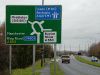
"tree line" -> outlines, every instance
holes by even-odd
[[[13,69],[18,68],[24,68],[29,66],[32,65],[33,53],[33,45],[13,45],[12,48],[12,67]],[[0,27],[0,75],[8,75],[9,65],[9,45],[6,45],[5,42],[5,23],[3,23]],[[44,54],[44,57],[47,58],[52,58],[54,56],[53,47],[52,46],[48,44],[43,44],[45,45],[36,45],[36,54],[35,58],[36,56],[36,61],[41,59],[42,54]]]
[[[91,45],[88,52],[89,54],[89,56],[95,56],[99,58],[100,60],[100,41],[99,43],[93,44]]]

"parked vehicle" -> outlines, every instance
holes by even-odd
[[[63,55],[61,56],[62,62],[63,63],[70,63],[70,56],[68,55]]]

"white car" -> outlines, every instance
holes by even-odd
[[[70,63],[70,56],[68,55],[63,55],[61,56],[62,62],[63,63]]]
[[[93,62],[98,62],[98,61],[97,57],[93,56],[91,58],[92,63]]]

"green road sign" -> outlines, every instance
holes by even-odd
[[[56,5],[42,6],[36,6],[20,5],[21,6],[15,5],[10,5],[6,6],[6,44],[47,44],[45,43],[50,44],[54,44],[58,43],[57,44],[61,43],[61,23],[62,11],[62,7],[60,5]]]

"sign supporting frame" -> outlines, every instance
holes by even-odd
[[[54,75],[56,75],[56,44],[54,44]]]
[[[9,46],[10,48],[9,48],[9,72],[10,72],[10,75],[11,75],[11,69],[12,69],[11,62],[12,62],[12,45],[16,45],[17,44],[17,45],[21,45],[21,44],[27,45],[28,43],[26,43],[22,41],[20,44],[19,41],[17,43],[15,43],[16,42],[15,38],[12,37],[11,40],[8,38],[8,41],[7,41],[7,39],[6,39],[6,44],[9,44]],[[61,41],[59,41],[55,43],[55,42],[51,43],[49,42],[49,44],[53,44],[54,43],[54,72],[55,72],[55,74],[54,75],[56,75],[56,43],[61,43]],[[32,71],[33,71],[33,75],[35,75],[35,47],[36,45],[34,45],[34,44],[36,44],[36,43],[33,44],[32,42],[30,43],[30,45],[33,45],[33,68]],[[22,33],[20,34],[20,33],[13,32],[13,33],[8,33],[8,37],[11,37],[12,34],[14,34],[14,37],[15,35],[22,35],[23,37],[24,33]],[[45,32],[47,30],[49,31],[53,29],[49,29],[47,28],[47,29],[43,29]],[[44,5],[44,0],[42,0],[42,5]],[[43,50],[44,50],[44,43],[40,43],[40,44],[43,44]],[[27,40],[28,39],[29,42],[29,39],[25,37],[24,40]],[[20,38],[19,37],[17,38],[16,39],[20,40]],[[59,32],[60,33],[59,36],[61,36],[61,32]],[[56,27],[54,28],[54,31],[57,31],[55,30]],[[57,21],[59,25],[60,22]],[[14,26],[13,24],[14,22],[12,22],[12,25]],[[60,27],[58,27],[59,29],[58,29],[60,31]],[[29,37],[34,39],[34,37]],[[7,20],[9,17],[7,17]],[[50,21],[53,21],[54,19]],[[17,26],[18,23],[15,26]],[[25,36],[28,36],[28,35],[25,35]],[[60,37],[60,40],[61,40],[61,37]],[[12,39],[15,39],[12,41]],[[23,15],[21,15],[22,17]],[[16,17],[18,17],[17,15]],[[20,23],[22,23],[21,21]],[[45,26],[44,28],[46,28]],[[46,42],[45,44],[47,44]],[[38,24],[37,22],[35,21]],[[8,29],[9,30],[10,28]],[[32,39],[30,40],[31,41]],[[52,24],[54,24],[52,23]],[[13,42],[11,43],[11,42]],[[15,15],[16,15],[16,14]],[[25,16],[25,15],[24,16]],[[27,18],[27,17],[26,17]],[[56,17],[55,17],[56,18]],[[25,22],[26,23],[26,22]],[[56,22],[55,22],[56,23]],[[9,23],[10,24],[10,23]],[[24,26],[24,25],[23,25]],[[11,27],[12,28],[12,27]],[[41,28],[41,27],[40,27]],[[13,31],[13,30],[12,30]],[[41,30],[42,31],[42,30]],[[7,34],[7,33],[6,33]],[[39,34],[39,33],[38,33]],[[58,34],[57,34],[58,35]],[[30,35],[31,36],[31,35]],[[57,36],[58,37],[58,36]],[[22,38],[21,38],[22,39]],[[8,43],[7,43],[8,42]],[[38,44],[39,44],[39,43]]]
[[[12,62],[12,46],[10,44],[9,49],[9,74],[12,75],[12,64],[11,66]]]
[[[35,75],[35,48],[36,50],[35,45],[33,45],[33,71],[32,69],[33,74],[31,75]]]

